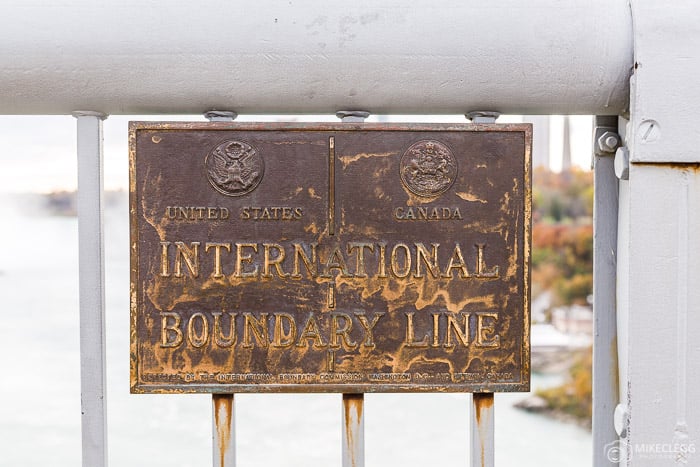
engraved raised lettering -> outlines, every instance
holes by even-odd
[[[459,242],[453,244],[452,253],[446,263],[440,261],[440,243],[431,243],[415,242],[410,246],[402,241],[391,246],[391,253],[387,254],[388,244],[363,241],[352,241],[345,244],[336,244],[322,248],[315,242],[308,245],[303,243],[235,243],[236,254],[232,277],[275,279],[275,277],[301,279],[305,277],[312,279],[318,277],[332,279],[334,269],[342,278],[367,278],[372,274],[378,278],[388,278],[387,271],[395,278],[462,278],[494,279],[499,277],[499,266],[487,266],[484,252],[487,244],[475,244],[474,272],[470,272]],[[160,242],[160,261],[159,276],[168,278],[171,273],[170,252],[171,243],[176,246],[174,277],[183,277],[186,273],[195,278],[201,273],[199,250],[200,242],[178,242]],[[230,242],[205,242],[204,252],[211,255],[211,260],[204,263],[211,278],[218,279],[225,277],[227,261],[224,255],[234,252]],[[376,268],[368,260],[368,256],[373,259],[378,256]]]
[[[463,220],[463,219],[460,209],[457,207],[449,207],[445,206],[441,207],[429,206],[419,206],[415,207],[407,206],[398,206],[393,209],[393,215],[396,220],[423,221]]]
[[[181,328],[180,330],[181,320],[180,314],[173,312],[161,312],[161,347],[166,348],[171,348],[178,347],[182,342],[184,337]],[[170,324],[168,322],[171,317],[174,322]]]
[[[386,265],[386,243],[379,243],[379,260],[378,277],[383,278],[387,278]]]
[[[253,257],[249,254],[244,254],[243,249],[246,248],[251,248],[256,254],[258,251],[258,243],[236,243],[236,250],[237,258],[235,270],[234,277],[256,277],[258,273],[258,264],[254,265],[253,271],[243,271],[243,263],[253,263]]]
[[[364,340],[362,344],[365,348],[375,348],[376,346],[374,342],[373,335],[373,330],[382,316],[386,314],[383,312],[376,312],[370,324],[364,313],[357,313],[356,311],[355,315],[363,328],[365,332],[365,336]]]
[[[223,314],[222,312],[211,312],[214,318],[213,333],[214,341],[217,346],[226,348],[235,345],[237,338],[235,318],[238,314],[229,312],[227,313],[230,317],[229,322],[229,331],[228,336],[225,336],[223,332],[221,321]]]
[[[283,272],[281,265],[285,258],[285,251],[281,244],[273,243],[263,243],[264,251],[264,264],[262,278],[272,278],[273,276],[270,272],[270,266],[274,266],[278,276],[281,277],[286,277],[290,274]],[[271,253],[272,249],[277,250],[276,256],[272,257]]]
[[[168,253],[170,242],[160,242],[161,248],[161,274],[160,272],[161,277],[170,277]]]
[[[500,337],[495,330],[495,326],[498,316],[496,313],[490,312],[476,312],[477,318],[476,345],[480,347],[497,348],[500,346]]]
[[[356,269],[354,277],[362,277],[360,278],[368,277],[365,270],[364,253],[365,249],[369,250],[370,254],[374,252],[374,244],[370,243],[362,242],[349,242],[347,246],[348,250],[348,254],[352,254],[352,251],[356,249]]]
[[[407,319],[406,332],[406,337],[405,342],[407,347],[418,348],[427,348],[428,344],[429,336],[425,335],[420,341],[416,341],[415,336],[415,330],[414,323],[413,319],[415,314],[414,312],[406,312],[405,314]]]
[[[416,249],[416,266],[415,277],[418,278],[424,277],[421,271],[421,263],[425,264],[428,270],[433,277],[436,278],[440,275],[438,260],[438,252],[439,244],[435,243],[431,243],[432,248],[431,259],[429,259],[429,254],[426,247],[423,243],[415,243]]]
[[[431,347],[435,348],[439,347],[439,329],[440,313],[431,313],[433,325],[433,331]]]
[[[191,275],[195,278],[199,276],[199,254],[198,249],[201,242],[191,242],[191,247],[188,247],[184,242],[175,242],[176,249],[175,264],[175,268],[174,277],[183,277],[182,268],[182,262],[184,261]]]
[[[199,348],[205,345],[209,338],[209,329],[208,322],[204,314],[200,312],[196,312],[189,318],[187,329],[187,334],[188,340],[193,347]],[[201,321],[199,334],[197,331],[196,319],[197,320]]]
[[[353,277],[348,271],[347,263],[346,262],[340,246],[334,246],[332,251],[329,255],[325,264],[325,268],[324,273],[320,276],[325,278],[332,277],[330,273],[332,269],[336,269],[340,271],[342,277]]]
[[[409,246],[403,243],[397,243],[393,248],[391,254],[391,271],[393,275],[399,278],[405,278],[410,274],[411,270],[411,256]],[[398,259],[398,255],[397,251],[402,248],[404,251],[404,266],[403,271],[399,271]]]
[[[449,348],[454,348],[455,346],[451,340],[453,331],[462,346],[467,347],[469,344],[469,338],[470,334],[469,329],[469,325],[470,313],[461,312],[459,315],[464,319],[461,325],[463,329],[460,326],[455,315],[450,313],[447,314],[447,327],[444,347]]]
[[[224,220],[229,218],[229,212],[227,208],[215,206],[167,206],[165,209],[165,213],[164,217],[169,220],[187,220],[191,221],[210,220]]]
[[[325,342],[323,341],[317,321],[313,313],[311,313],[304,326],[297,342],[297,347],[308,347],[308,339],[313,339],[313,346],[317,348],[325,348],[326,346]]]
[[[225,248],[229,253],[231,250],[231,243],[209,243],[209,242],[205,244],[205,253],[209,251],[209,249],[214,248],[214,271],[211,277],[214,278],[220,278],[224,277],[222,270],[221,259],[221,248]]]
[[[353,342],[350,336],[350,332],[352,329],[352,320],[350,316],[344,313],[332,313],[331,318],[331,324],[330,347],[336,349],[342,347],[338,342],[338,337],[341,337],[345,348],[353,350],[357,347],[357,343]],[[341,318],[344,322],[342,327],[338,324]]]
[[[293,244],[294,248],[294,258],[293,271],[291,275],[292,278],[298,279],[302,277],[300,270],[300,258],[303,263],[307,271],[311,278],[315,278],[318,274],[317,255],[317,242],[310,243],[311,251],[310,258],[304,250],[303,245],[296,243]]]
[[[256,318],[251,313],[247,312],[243,313],[244,319],[243,342],[241,347],[248,348],[252,348],[253,346],[251,339],[251,331],[260,347],[267,348],[269,343],[267,319],[268,317],[268,313],[260,313],[260,319]]]
[[[455,247],[451,256],[448,264],[442,276],[448,278],[452,278],[452,269],[458,269],[460,278],[466,278],[470,277],[467,268],[459,243],[455,243]]]
[[[274,325],[272,346],[278,348],[286,348],[292,346],[297,336],[297,330],[296,323],[293,316],[287,313],[274,313],[275,320]]]
[[[476,277],[485,278],[495,278],[499,277],[499,267],[495,266],[489,270],[485,263],[484,254],[485,244],[476,244],[477,252],[477,258]]]

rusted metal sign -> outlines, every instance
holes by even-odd
[[[130,125],[131,266],[131,392],[270,392],[522,391],[529,389],[530,125],[248,124],[216,123],[138,123]]]

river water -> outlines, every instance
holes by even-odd
[[[71,467],[80,465],[79,315],[78,310],[77,219],[29,213],[1,199],[3,210],[0,232],[0,433],[0,466],[34,466]],[[107,393],[110,466],[211,466],[211,397],[207,395],[129,395],[129,268],[128,209],[125,200],[107,209],[105,222],[106,256]],[[339,395],[236,395],[237,463],[243,467],[272,466],[326,467],[340,464],[341,399]],[[365,401],[366,466],[465,466],[468,461],[468,396],[464,394],[368,394]],[[581,467],[591,465],[591,437],[588,430],[515,409],[511,405],[527,395],[518,393],[496,395],[496,466]],[[533,375],[533,388],[556,384],[560,377]]]

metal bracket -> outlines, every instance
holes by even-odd
[[[617,130],[617,125],[613,126],[596,126],[594,133],[594,154],[597,156],[613,156],[618,148],[622,145],[622,139]]]

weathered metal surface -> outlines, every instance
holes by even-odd
[[[377,392],[410,391],[527,391],[529,382],[530,125],[249,124],[219,123],[132,123],[130,130],[132,285],[131,294],[132,392],[235,392],[258,391]]]

